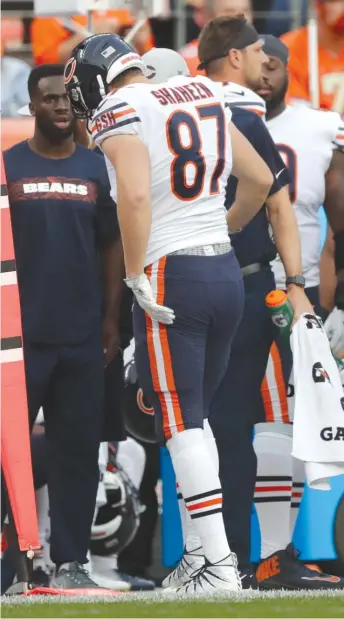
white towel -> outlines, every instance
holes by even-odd
[[[314,314],[303,314],[292,329],[291,340],[291,346],[293,353],[295,397],[293,440],[293,450],[292,455],[296,458],[305,462],[306,479],[309,486],[316,489],[329,490],[330,486],[328,478],[337,475],[344,474],[344,392],[336,362],[332,355],[329,342],[321,322]]]

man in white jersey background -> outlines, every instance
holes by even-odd
[[[320,224],[319,209],[323,204],[336,240],[338,254],[343,251],[344,209],[344,122],[337,113],[320,111],[303,106],[286,106],[285,97],[288,86],[288,48],[278,39],[269,35],[264,37],[264,50],[269,59],[263,68],[264,86],[259,92],[265,98],[267,109],[266,118],[269,131],[289,170],[291,177],[289,189],[300,233],[302,256],[302,271],[306,281],[305,290],[317,314],[324,318],[319,299]],[[308,570],[299,563],[299,570],[295,569],[295,551],[290,543],[301,501],[304,481],[304,464],[292,457],[292,406],[288,410],[287,386],[291,397],[293,385],[289,383],[292,365],[292,354],[289,346],[278,339],[278,346],[274,344],[270,354],[267,371],[262,387],[267,423],[257,425],[254,444],[258,460],[258,469],[255,496],[255,503],[260,525],[262,544],[262,562],[257,571],[258,583],[265,588],[279,588],[291,586],[307,589],[311,587],[344,587],[344,579]],[[286,290],[286,274],[279,256],[272,264],[277,288]],[[338,281],[343,274],[343,267],[337,265]],[[337,304],[341,300],[337,293]]]
[[[141,59],[120,37],[113,35],[92,36],[78,46],[66,66],[65,79],[74,112],[81,117],[92,118],[92,135],[95,142],[105,152],[113,196],[116,200],[125,257],[126,282],[135,295],[134,314],[135,357],[141,386],[154,408],[161,440],[166,442],[187,508],[195,522],[206,559],[204,567],[180,590],[202,592],[220,589],[236,591],[241,588],[235,558],[228,547],[222,517],[222,494],[218,475],[202,429],[209,403],[227,365],[232,340],[241,317],[243,302],[242,276],[228,237],[228,229],[235,230],[247,224],[264,202],[272,181],[271,173],[243,136],[230,124],[230,113],[225,111],[222,90],[205,78],[174,77],[174,83],[151,85],[143,75],[145,68]],[[239,179],[238,198],[227,220],[223,204],[227,179],[232,170]]]

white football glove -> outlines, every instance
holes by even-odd
[[[331,348],[333,353],[336,354],[344,350],[344,311],[339,309],[336,306],[329,315],[326,321],[325,320],[324,328],[330,343]]]
[[[126,285],[131,288],[139,305],[152,319],[165,324],[172,324],[175,319],[175,315],[172,309],[157,304],[154,298],[151,285],[145,273],[136,276],[125,279]]]

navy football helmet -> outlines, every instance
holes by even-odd
[[[92,554],[100,556],[106,556],[120,553],[133,539],[136,533],[140,523],[140,515],[144,509],[140,502],[138,492],[122,467],[116,463],[113,464],[109,463],[108,468],[103,477],[107,503],[98,509],[96,519],[92,526],[91,532],[90,549]]]
[[[122,409],[124,425],[128,433],[135,439],[148,443],[157,443],[155,427],[155,419],[154,410],[146,399],[140,386],[138,380],[134,356],[132,356],[124,368],[124,391],[122,401]]]
[[[65,65],[64,81],[74,114],[78,119],[90,119],[102,100],[108,92],[110,83],[122,73],[131,68],[138,68],[145,72],[145,67],[141,58],[134,49],[119,36],[114,34],[100,34],[91,36],[83,41],[74,48],[71,56]]]

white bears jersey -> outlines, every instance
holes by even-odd
[[[288,106],[283,113],[267,122],[267,126],[276,145],[289,170],[292,180],[289,188],[298,224],[301,242],[303,274],[306,280],[306,287],[319,286],[320,278],[319,268],[320,252],[320,234],[319,209],[323,204],[325,196],[325,177],[330,165],[334,148],[344,148],[344,122],[337,113],[311,109],[305,106]],[[272,264],[277,288],[285,288],[285,272],[281,261],[278,256]]]
[[[231,113],[225,106],[222,85],[202,76],[194,77],[176,76],[163,84],[135,83],[124,87],[106,97],[95,112],[92,123],[92,138],[99,147],[107,137],[126,134],[138,136],[148,148],[151,165],[151,190],[152,222],[145,266],[172,252],[191,247],[229,241],[224,203],[226,186],[232,167],[232,153],[230,136],[228,130]],[[107,165],[113,200],[117,198],[116,171],[107,159]]]
[[[223,82],[223,88],[226,104],[231,108],[239,107],[255,113],[265,119],[266,107],[265,101],[258,95],[250,89],[232,82]]]

